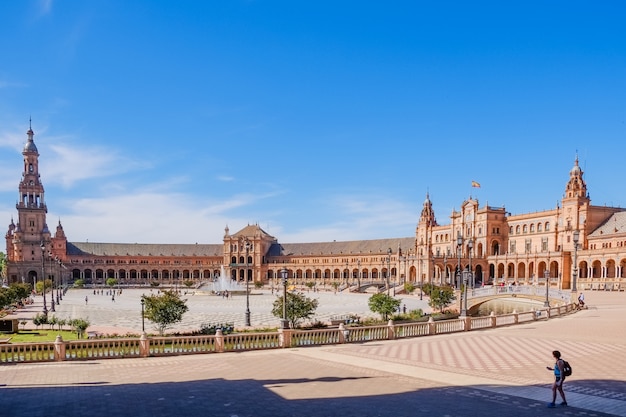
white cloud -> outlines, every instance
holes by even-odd
[[[339,241],[412,236],[415,225],[415,208],[407,207],[404,203],[386,197],[378,192],[367,195],[342,195],[329,198],[330,204],[329,208],[332,212],[333,223],[310,225],[297,231],[285,230],[279,230],[280,236],[275,235],[276,231],[270,232],[282,242],[327,242],[335,240]],[[372,195],[383,196],[382,198],[372,199]],[[316,217],[323,219],[322,215]],[[299,225],[291,225],[295,228]]]
[[[98,198],[84,198],[72,201],[64,199],[65,207],[56,206],[60,214],[50,214],[47,220],[60,218],[69,241],[93,241],[127,243],[221,243],[226,225],[236,228],[243,228],[248,221],[230,214],[233,208],[248,206],[261,199],[270,198],[269,194],[256,195],[248,194],[221,200],[201,201],[195,194],[139,192],[138,193]],[[54,202],[47,201],[49,208],[55,206]]]
[[[40,0],[38,6],[38,12],[39,16],[43,16],[49,14],[52,10],[53,0]]]
[[[49,151],[43,153],[40,148],[40,154],[44,154],[48,157],[40,159],[41,172],[45,172],[45,181],[49,184],[57,183],[67,188],[78,182],[92,178],[100,178],[118,175],[141,167],[140,163],[121,156],[115,149],[98,146],[88,146],[60,143],[49,146]],[[56,138],[50,138],[53,142]]]

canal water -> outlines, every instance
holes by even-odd
[[[509,314],[515,311],[518,313],[526,312],[543,308],[543,303],[538,301],[530,300],[523,300],[512,298],[503,298],[489,301],[481,305],[476,315],[479,316],[488,316],[492,311],[497,315]]]

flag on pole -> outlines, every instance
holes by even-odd
[[[479,188],[481,187],[479,183],[475,181],[472,181],[471,184],[471,186],[475,188]]]

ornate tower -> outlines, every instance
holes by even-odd
[[[586,236],[585,226],[590,204],[590,199],[587,191],[587,187],[583,177],[583,171],[579,166],[578,156],[576,156],[574,166],[569,173],[569,178],[562,201],[562,227],[559,228],[568,236],[576,230],[579,230],[582,237]],[[572,241],[566,237],[560,241],[564,244],[564,250],[570,250],[573,246]]]
[[[432,234],[432,228],[438,225],[435,216],[431,201],[429,197],[429,193],[427,193],[418,223],[416,233],[416,238],[418,245],[422,245],[427,243]]]
[[[9,282],[13,282],[28,276],[36,275],[41,269],[42,254],[51,251],[51,235],[48,229],[46,221],[47,209],[44,198],[44,188],[40,179],[38,161],[39,153],[33,139],[34,134],[30,126],[27,134],[28,138],[22,152],[23,158],[23,168],[22,177],[18,187],[19,193],[19,199],[16,205],[18,216],[17,224],[13,224],[13,219],[9,226],[6,238]],[[44,247],[43,252],[41,246],[43,242]]]

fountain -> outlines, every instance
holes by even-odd
[[[224,291],[227,291],[232,294],[242,293],[245,294],[246,292],[246,286],[235,281],[226,276],[225,270],[223,265],[221,265],[220,270],[220,274],[215,279],[212,284],[212,291],[215,293],[220,293]]]

